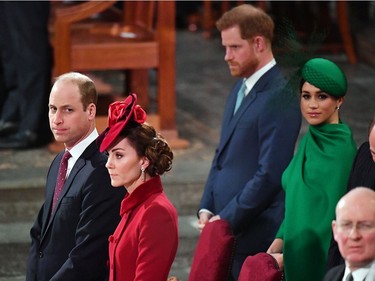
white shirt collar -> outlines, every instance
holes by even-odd
[[[371,266],[368,273],[366,279],[364,280],[369,281],[374,281],[375,279],[375,259],[371,264]]]
[[[68,165],[66,178],[69,174],[75,163],[88,146],[95,140],[96,140],[99,135],[97,129],[94,129],[87,137],[77,144],[72,148],[69,151],[72,157],[68,159]]]
[[[372,262],[367,265],[352,272],[353,280],[354,281],[361,280],[359,281],[365,280],[366,277],[369,272],[372,265],[373,264],[375,264],[375,261]],[[343,278],[342,280],[345,281],[347,276],[350,272],[350,269],[346,266]]]
[[[269,70],[275,65],[276,65],[276,62],[274,58],[272,60],[249,77],[245,79],[246,89],[245,97],[249,93],[258,80]]]

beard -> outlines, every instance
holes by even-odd
[[[246,78],[249,77],[256,72],[257,69],[259,64],[259,60],[256,58],[252,58],[242,63],[242,64],[235,61],[229,61],[228,64],[230,71],[231,75],[234,77],[242,77]]]

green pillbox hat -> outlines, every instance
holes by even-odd
[[[302,75],[303,79],[318,88],[330,95],[337,97],[341,97],[345,96],[347,88],[347,81],[344,73],[336,64],[329,60],[321,58],[315,58],[306,62],[302,69]]]

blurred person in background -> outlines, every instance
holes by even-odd
[[[1,95],[2,104],[0,110],[0,149],[26,149],[44,145],[51,141],[51,133],[49,129],[47,116],[48,110],[48,97],[51,86],[52,58],[52,51],[49,40],[48,24],[50,11],[50,1],[0,1],[0,51],[1,57],[0,61],[3,75],[3,85]]]

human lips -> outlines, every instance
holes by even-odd
[[[111,179],[116,177],[118,175],[116,174],[111,173],[109,174],[111,178]]]
[[[228,67],[231,69],[238,67],[237,66],[237,64],[232,63],[228,63]]]
[[[352,253],[355,253],[362,252],[363,247],[360,245],[349,245],[348,247],[348,251]]]
[[[53,129],[52,127],[52,132],[53,130],[54,134],[59,135],[65,134],[64,133],[68,130],[64,128],[58,128],[54,127]]]
[[[313,118],[318,117],[319,117],[320,113],[318,112],[308,112],[307,115]]]

